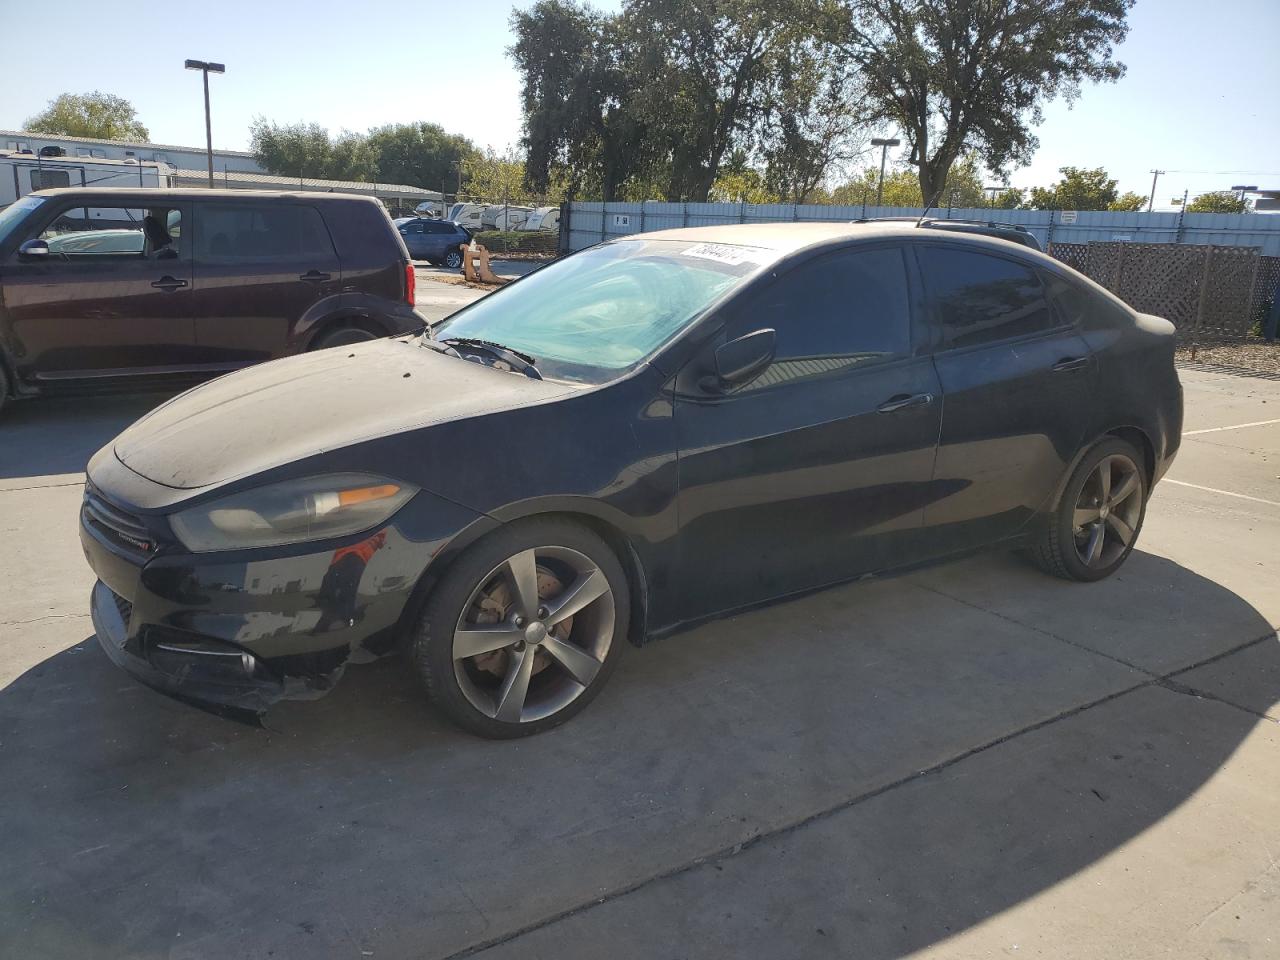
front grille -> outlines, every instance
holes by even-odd
[[[82,508],[82,516],[85,523],[115,544],[136,555],[151,556],[156,550],[156,543],[143,521],[138,517],[110,504],[91,490],[86,488]]]

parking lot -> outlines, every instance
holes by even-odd
[[[277,706],[260,730],[213,717],[148,691],[111,666],[93,640],[87,605],[92,578],[76,539],[85,459],[162,396],[13,404],[0,428],[0,854],[0,956],[53,958],[654,957],[1263,957],[1280,955],[1280,653],[1276,550],[1280,542],[1280,381],[1184,367],[1188,431],[1177,463],[1153,496],[1139,548],[1116,578],[1090,586],[1052,580],[1005,554],[834,589],[631,650],[593,709],[549,735],[492,743],[454,732],[428,708],[409,669],[394,659],[352,669],[329,698]]]

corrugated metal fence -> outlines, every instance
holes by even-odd
[[[1280,256],[1280,215],[1251,214],[1143,213],[1084,211],[1074,213],[976,208],[941,209],[930,211],[932,217],[988,220],[1025,226],[1034,234],[1046,250],[1050,243],[1075,243],[1129,241],[1145,243],[1181,243],[1260,247],[1262,256]],[[569,207],[567,235],[569,250],[577,250],[610,238],[669,228],[737,223],[811,221],[848,221],[864,217],[920,216],[921,208],[775,204],[693,203],[646,202],[638,203],[573,202]]]

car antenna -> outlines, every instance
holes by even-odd
[[[924,209],[924,211],[916,223],[916,227],[919,228],[925,219],[928,217],[929,213],[933,208],[930,206]]]

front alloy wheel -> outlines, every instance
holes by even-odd
[[[450,250],[445,257],[445,266],[450,269],[459,269],[462,265],[462,255],[460,251],[456,250]]]
[[[428,602],[416,641],[416,661],[433,699],[459,726],[483,736],[496,738],[524,736],[564,722],[594,697],[610,673],[625,640],[627,592],[623,571],[607,545],[592,531],[553,517],[514,525],[480,541],[457,561]]]

